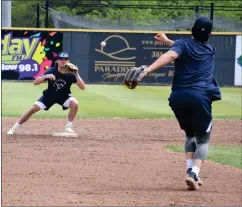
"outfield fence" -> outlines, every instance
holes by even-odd
[[[123,80],[125,72],[134,66],[147,65],[151,64],[161,55],[169,50],[169,46],[161,44],[154,40],[154,35],[161,31],[155,31],[149,32],[145,31],[127,31],[87,30],[75,29],[71,30],[67,29],[59,29],[13,28],[2,28],[2,57],[1,74],[3,80],[31,80],[41,75],[47,70],[54,65],[58,52],[65,51],[69,53],[71,61],[80,68],[80,74],[86,83],[105,83],[120,84]],[[214,33],[210,39],[209,42],[216,47],[215,68],[215,77],[221,86],[242,86],[242,33],[236,33]],[[153,73],[144,79],[144,84],[170,85],[174,74],[174,64],[172,63]],[[170,32],[165,32],[169,38],[173,40],[180,38],[191,38],[190,32]],[[100,42],[104,41],[108,44],[101,48]]]

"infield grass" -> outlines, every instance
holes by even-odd
[[[212,161],[223,165],[227,165],[238,168],[242,169],[242,158],[241,160],[242,152],[242,146],[209,146],[208,159]],[[184,154],[184,150],[183,146],[167,145],[165,147],[175,152],[183,152]]]
[[[130,90],[120,85],[89,85],[88,83],[86,91],[82,91],[74,84],[72,88],[72,94],[76,97],[79,102],[79,109],[77,118],[99,118],[103,117],[108,118],[116,117],[125,118],[175,118],[168,104],[168,99],[170,92],[170,86],[139,86],[134,90]],[[2,117],[19,117],[28,109],[32,106],[37,99],[42,95],[42,91],[47,87],[46,83],[36,86],[35,86],[30,82],[14,82],[2,81]],[[242,93],[241,88],[222,88],[223,101],[213,102],[213,115],[215,119],[241,119]],[[48,112],[44,111],[41,111],[34,115],[34,117],[57,118],[65,118],[69,110],[63,111],[59,105],[54,105]]]

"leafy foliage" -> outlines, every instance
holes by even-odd
[[[160,23],[160,22],[167,23],[174,21],[174,19],[194,17],[195,15],[195,10],[183,8],[185,6],[194,6],[203,5],[210,6],[210,1],[200,1],[202,0],[192,1],[185,0],[183,1],[144,1],[140,0],[134,1],[122,1],[104,0],[106,1],[98,0],[89,1],[69,0],[61,1],[62,6],[53,6],[52,9],[74,15],[80,15],[85,16],[95,21],[109,20],[113,23],[117,22],[122,25],[126,25],[128,21],[135,25],[140,25],[144,26],[153,24],[154,25]],[[45,0],[26,1],[12,0],[12,27],[36,27],[36,6],[38,2],[43,7],[45,4]],[[242,22],[242,12],[234,11],[226,11],[215,10],[214,16],[220,16],[225,18],[234,20],[237,22]],[[213,0],[215,6],[226,6],[226,8],[233,7],[234,10],[238,7],[242,7],[242,1],[225,1]],[[45,10],[41,8],[40,17],[40,27],[45,27]],[[162,8],[144,8],[146,9],[138,8],[147,5],[150,7],[155,6],[162,6]],[[51,14],[49,17],[49,27],[54,27],[53,24]],[[133,8],[123,8],[126,4]],[[55,3],[59,1],[50,0],[50,3]],[[205,11],[203,14],[209,15],[209,11]],[[100,4],[106,6],[101,8]],[[67,3],[72,3],[72,5],[67,5]],[[169,7],[177,7],[172,9]],[[132,7],[136,6],[136,8]]]

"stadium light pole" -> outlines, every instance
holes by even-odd
[[[2,27],[11,27],[12,25],[12,20],[11,22],[12,16],[12,4],[11,0],[2,1],[4,0],[2,0],[1,4],[2,3],[1,11],[2,13]]]

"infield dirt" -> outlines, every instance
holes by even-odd
[[[85,206],[90,205],[95,206],[100,205],[111,206],[146,206],[150,205],[163,206],[174,206],[192,205],[201,206],[205,205],[210,206],[214,205],[221,206],[242,206],[242,185],[241,180],[242,170],[206,161],[201,173],[205,185],[199,191],[193,192],[186,190],[185,178],[186,174],[185,163],[185,158],[183,154],[170,151],[163,147],[167,144],[184,144],[184,134],[180,129],[175,119],[83,119],[74,121],[74,129],[78,134],[78,138],[51,137],[51,134],[64,128],[66,119],[32,119],[21,127],[14,136],[7,136],[6,132],[17,120],[13,118],[2,118],[2,206]],[[229,120],[215,120],[210,145],[242,145],[241,132],[241,121]]]

